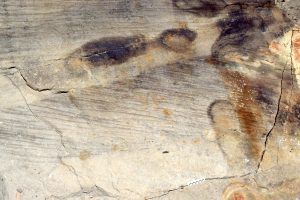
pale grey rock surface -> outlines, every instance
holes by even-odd
[[[29,0],[25,1],[7,0],[0,3],[0,200],[111,200],[115,199],[134,200],[156,199],[185,200],[195,199],[206,200],[267,200],[271,199],[296,200],[300,198],[300,177],[299,164],[300,148],[299,127],[300,119],[299,84],[300,54],[297,1],[277,2],[278,8],[266,1],[221,0],[217,1],[148,0],[107,0],[37,1]],[[296,24],[290,22],[280,9],[284,10]],[[133,37],[143,41],[127,42]]]

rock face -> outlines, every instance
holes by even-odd
[[[278,0],[277,3],[277,5],[285,11],[288,17],[292,20],[299,26],[300,24],[300,7],[300,3],[299,1],[287,0]]]
[[[62,1],[56,0],[24,1],[9,0],[0,2],[0,191],[0,200],[57,200],[106,199],[143,200],[147,199],[254,200],[300,200],[300,87],[300,43],[299,14],[300,4],[296,1],[248,0],[89,0]]]

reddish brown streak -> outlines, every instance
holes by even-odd
[[[255,101],[254,92],[251,88],[249,79],[237,72],[231,72],[227,70],[221,72],[223,78],[226,84],[229,88],[231,92],[231,101],[232,101],[239,119],[242,131],[244,132],[249,140],[249,152],[253,158],[258,159],[260,154],[260,149],[258,143],[258,135],[260,132],[261,122],[262,120],[260,111],[258,106]]]

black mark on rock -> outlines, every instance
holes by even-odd
[[[212,48],[212,53],[213,57],[220,58],[229,53],[234,52],[238,52],[242,54],[248,54],[257,51],[261,47],[268,47],[268,43],[264,39],[261,29],[265,29],[262,20],[258,17],[249,15],[242,10],[237,10],[230,12],[229,17],[219,21],[218,26],[220,27],[221,31],[219,38],[216,41]]]
[[[276,94],[270,89],[265,87],[259,86],[261,87],[258,87],[254,88],[255,93],[256,91],[256,95],[255,97],[256,101],[260,104],[264,104],[266,106],[270,106],[274,104],[273,99],[272,97]]]
[[[218,107],[226,109],[229,105],[229,107],[232,107],[232,104],[227,100],[216,100],[214,101],[210,104],[210,105],[207,110],[207,114],[209,117],[212,123],[215,123],[215,115],[216,110],[214,110],[216,106],[220,106]]]
[[[243,55],[255,55],[259,50],[264,49],[268,49],[269,43],[275,38],[283,35],[288,29],[291,25],[290,20],[285,17],[284,13],[275,8],[271,2],[268,5],[267,1],[262,5],[255,1],[251,1],[256,7],[248,8],[248,5],[244,8],[243,6],[229,10],[229,17],[221,20],[218,23],[221,33],[219,37],[216,41],[212,48],[212,56],[219,59],[225,57],[223,56],[229,53],[236,52]],[[260,7],[263,5],[265,7]]]
[[[147,40],[144,35],[138,35],[127,37],[109,37],[103,38],[89,42],[83,45],[70,54],[67,58],[64,66],[69,68],[74,71],[76,66],[83,64],[88,64],[89,67],[96,67],[104,65],[105,66],[121,64],[127,61],[132,58],[147,54],[147,52],[152,51],[158,48],[176,52],[179,53],[185,53],[191,49],[193,43],[197,36],[197,33],[193,31],[186,28],[181,28],[177,29],[169,29],[164,31],[153,40]]]
[[[211,49],[213,58],[220,61],[224,60],[225,55],[232,53],[236,53],[247,56],[254,55],[260,50],[268,48],[269,44],[274,38],[282,36],[292,25],[290,20],[286,17],[284,13],[277,8],[273,0],[226,0],[222,1],[194,0],[189,1],[187,0],[173,0],[174,6],[179,9],[187,12],[191,12],[205,17],[212,17],[220,13],[220,12],[229,14],[225,18],[221,19],[217,24],[220,30],[219,38],[217,39]]]
[[[240,34],[245,33],[250,30],[254,28],[258,22],[256,24],[255,21],[257,19],[248,17],[245,13],[242,12],[242,10],[238,10],[230,12],[229,16],[231,16],[229,18],[219,21],[218,25],[221,29],[221,35],[219,36],[223,37],[234,34]]]
[[[163,32],[160,37],[159,40],[160,43],[163,47],[173,51],[180,52],[181,52],[185,51],[189,49],[192,43],[197,37],[197,33],[191,30],[183,28],[179,28],[181,29],[170,29]]]
[[[173,3],[174,7],[180,10],[194,14],[198,16],[209,17],[213,17],[219,14],[220,11],[223,10],[226,5],[225,1],[223,0],[173,0]]]
[[[95,66],[102,65],[120,64],[125,62],[131,58],[145,53],[147,47],[147,43],[143,35],[136,35],[138,36],[126,37],[117,37],[105,38],[87,43],[81,47],[81,54],[82,60],[86,61]]]

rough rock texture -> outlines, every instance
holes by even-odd
[[[136,200],[155,199],[188,200],[192,199],[209,200],[300,200],[300,52],[299,1],[245,0],[98,0],[51,0],[27,1],[5,0],[0,3],[0,200],[68,200],[107,199]]]
[[[277,0],[277,5],[281,7],[286,13],[289,18],[293,20],[299,27],[300,23],[300,1],[294,0]]]

